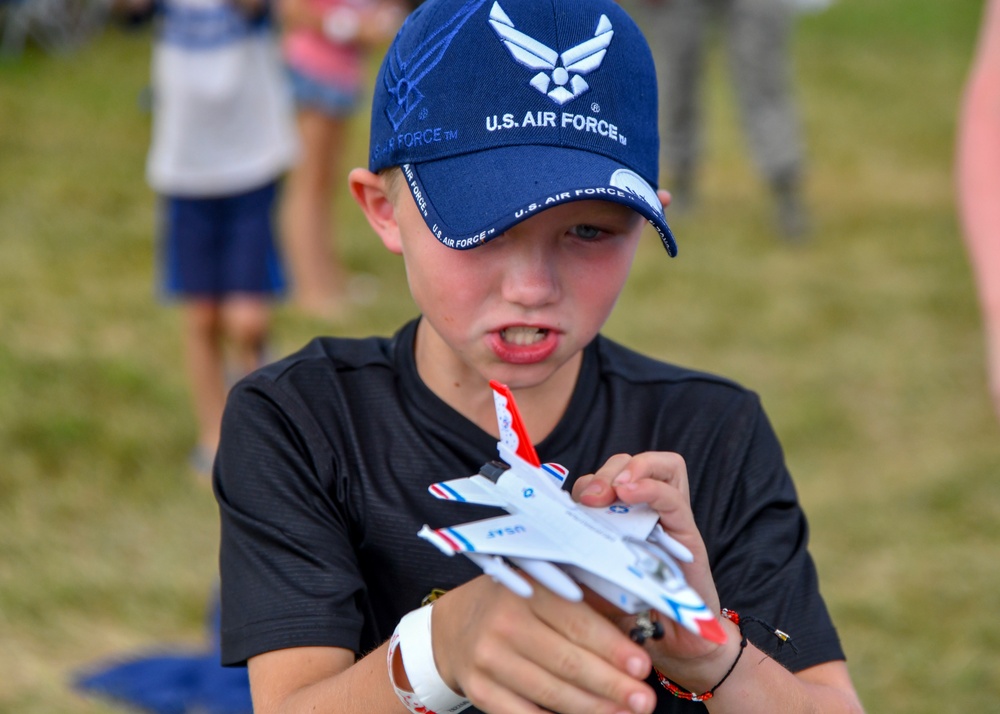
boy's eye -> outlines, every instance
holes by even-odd
[[[571,232],[575,235],[585,240],[592,240],[598,238],[604,231],[596,226],[588,225],[578,225],[573,228]]]

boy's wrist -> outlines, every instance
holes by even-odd
[[[388,665],[391,681],[399,699],[411,711],[430,711],[445,714],[454,714],[472,706],[469,701],[454,691],[442,678],[437,669],[433,651],[431,619],[433,612],[433,606],[424,606],[405,615],[397,627],[391,639],[388,655]]]
[[[727,674],[741,652],[741,642],[742,636],[739,626],[725,618],[719,618],[727,635],[727,642],[702,657],[679,660],[671,657],[667,666],[666,661],[661,665],[655,653],[653,657],[656,670],[693,692],[702,692],[711,689]]]

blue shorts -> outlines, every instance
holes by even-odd
[[[161,252],[163,288],[167,297],[196,298],[218,298],[236,293],[275,295],[284,291],[285,281],[274,232],[274,208],[277,192],[277,181],[260,188],[231,196],[199,198],[164,197],[162,203],[162,233]]]
[[[294,67],[286,66],[286,72],[296,106],[315,109],[331,117],[344,118],[352,115],[358,108],[362,93],[361,88],[343,87],[326,83],[302,72]]]

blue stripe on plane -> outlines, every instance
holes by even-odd
[[[675,618],[677,622],[682,622],[682,611],[686,611],[696,613],[707,612],[707,607],[703,604],[699,607],[694,607],[672,600],[666,596],[661,595],[661,599],[668,604],[675,614]]]
[[[438,486],[452,495],[454,499],[461,502],[465,502],[466,500],[459,492],[450,487],[444,483],[439,483]]]
[[[462,536],[459,532],[452,528],[446,528],[447,532],[458,541],[463,544],[466,550],[469,551],[475,552],[475,548],[472,543]]]

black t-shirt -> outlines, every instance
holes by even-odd
[[[222,661],[235,665],[266,651],[299,646],[335,646],[364,654],[388,639],[401,617],[435,590],[448,590],[482,573],[467,557],[448,557],[415,535],[424,523],[437,528],[505,513],[489,507],[438,500],[426,491],[430,483],[473,474],[496,454],[496,440],[441,401],[418,377],[413,355],[416,320],[404,326],[393,338],[316,339],[301,351],[250,376],[232,389],[225,415],[215,483],[221,513]],[[755,394],[728,380],[651,360],[600,336],[587,347],[569,408],[550,436],[535,446],[542,460],[563,464],[572,476],[591,472],[614,454],[672,450],[686,458],[694,517],[704,538],[722,606],[759,618],[792,635],[798,654],[749,624],[748,636],[793,671],[844,657],[837,636],[819,592],[815,568],[807,550],[807,527],[778,442]],[[662,692],[660,712],[698,710]]]

